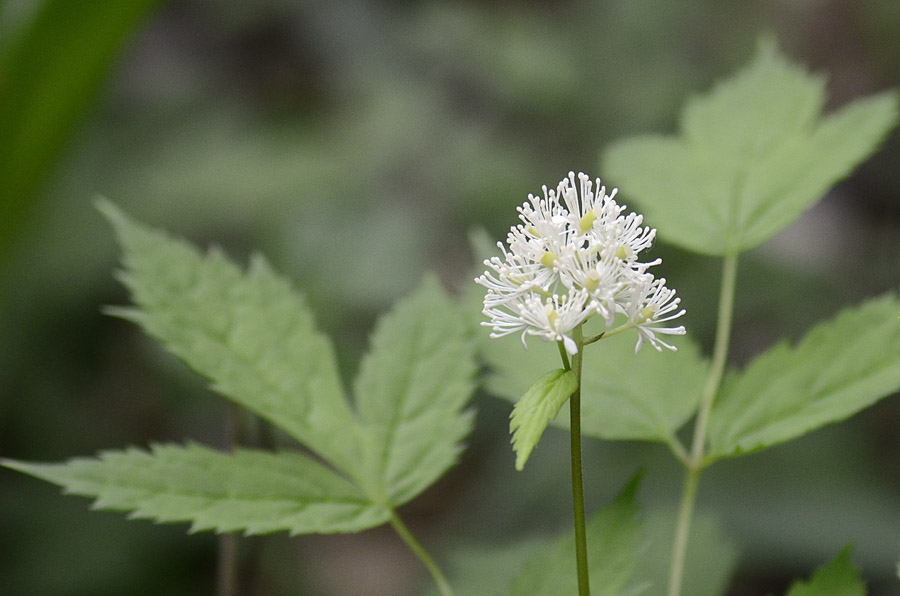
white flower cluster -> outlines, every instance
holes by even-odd
[[[498,243],[503,255],[485,261],[488,270],[474,281],[487,288],[483,311],[491,320],[482,324],[493,327],[492,338],[521,331],[524,345],[526,335],[535,335],[549,341],[562,341],[568,353],[577,354],[578,346],[571,336],[573,330],[595,314],[604,318],[607,332],[635,328],[639,334],[635,351],[646,341],[659,350],[663,347],[676,350],[655,335],[683,335],[684,327],[657,326],[684,315],[674,291],[666,287],[664,278],[657,279],[646,270],[661,261],[638,262],[639,253],[652,244],[656,230],[642,225],[643,216],[633,213],[622,216],[625,206],[615,203],[616,188],[609,196],[597,178],[595,193],[591,179],[586,174],[570,172],[555,190],[543,187],[543,198],[533,196],[517,210],[522,223],[511,228],[506,245]],[[624,321],[613,330],[617,315],[624,316]]]

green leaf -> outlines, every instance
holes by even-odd
[[[622,492],[614,503],[598,511],[589,521],[587,527],[588,561],[589,573],[592,579],[591,592],[594,596],[632,595],[639,591],[631,580],[638,561],[641,539],[641,527],[638,507],[634,499],[639,479],[635,479]],[[578,593],[573,531],[535,556],[513,582],[508,592],[509,596],[573,596]]]
[[[63,0],[45,0],[28,28],[14,35],[11,43],[2,45],[0,59],[0,179],[0,255],[3,243],[10,239],[13,228],[25,213],[33,196],[47,176],[70,134],[84,114],[124,43],[159,0],[101,0],[92,2],[89,9],[80,3]]]
[[[130,517],[155,519],[160,522],[192,522],[191,532],[210,530],[222,532],[243,531],[247,534],[259,534],[286,530],[294,534],[354,532],[382,524],[390,518],[391,510],[374,504],[353,485],[326,467],[299,453],[270,453],[252,450],[239,450],[233,454],[225,454],[197,445],[186,446],[155,445],[150,452],[138,449],[104,452],[97,458],[78,458],[62,464],[39,464],[2,460],[3,465],[63,486],[68,493],[96,498],[95,508],[134,512]]]
[[[451,301],[433,278],[427,278],[414,294],[398,303],[392,311],[380,320],[371,340],[371,351],[364,357],[355,385],[356,403],[361,423],[368,435],[364,466],[375,484],[379,496],[388,498],[391,504],[399,505],[416,496],[455,463],[461,450],[461,442],[471,429],[473,412],[462,411],[472,394],[475,369],[474,352],[466,322],[458,306]]]
[[[510,431],[514,450],[517,454],[515,468],[521,471],[534,448],[538,443],[550,421],[556,417],[562,406],[576,390],[578,386],[576,375],[572,370],[557,369],[549,372],[538,379],[515,405],[511,414]]]
[[[845,310],[832,320],[817,326],[795,347],[780,343],[755,360],[741,373],[731,373],[726,379],[711,412],[708,433],[712,457],[736,455],[754,451],[799,437],[821,426],[847,418],[900,388],[900,332],[897,328],[896,317],[900,302],[895,295],[891,294],[870,301],[856,308]]]
[[[860,580],[858,569],[852,563],[850,559],[851,548],[847,547],[833,560],[823,567],[816,571],[808,582],[797,582],[792,585],[786,596],[865,596],[866,592],[865,584]]]
[[[617,141],[605,154],[603,168],[610,180],[621,186],[624,195],[633,197],[659,231],[660,238],[696,252],[717,255],[735,254],[760,245],[793,222],[828,189],[872,153],[897,122],[898,96],[892,91],[855,102],[826,117],[819,116],[825,101],[824,82],[783,58],[771,43],[762,43],[750,65],[703,96],[690,101],[683,112],[680,137],[644,136]]]
[[[634,338],[626,336],[599,341],[594,350],[585,349],[582,396],[582,433],[604,439],[674,442],[676,432],[696,412],[700,397],[699,393],[706,375],[707,364],[690,337],[679,337],[670,342],[678,348],[677,353],[666,350],[660,352],[645,348],[635,355],[633,347]]]
[[[346,473],[355,475],[360,467],[358,428],[342,390],[331,342],[316,330],[312,315],[303,299],[282,279],[273,273],[261,257],[253,258],[247,271],[242,272],[216,249],[204,256],[190,245],[132,221],[109,202],[102,201],[97,204],[115,228],[124,253],[121,279],[131,292],[137,308],[111,310],[139,324],[176,356],[213,382],[213,389],[280,427]]]
[[[584,347],[582,390],[582,433],[587,436],[615,440],[644,440],[669,442],[674,440],[675,433],[695,412],[700,398],[699,390],[705,378],[707,365],[696,346],[689,337],[675,337],[671,342],[679,348],[677,352],[666,351],[662,353],[646,348],[634,354],[634,335],[625,333]],[[479,337],[479,348],[491,370],[485,385],[491,393],[514,402],[528,390],[527,383],[536,370],[540,370],[559,362],[559,352],[554,343],[531,340],[525,350],[519,338],[510,336],[492,339],[485,330]],[[552,423],[564,427],[568,425],[567,416],[560,416]]]

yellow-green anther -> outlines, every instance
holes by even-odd
[[[548,315],[548,320],[552,329],[556,329],[556,325],[559,318],[558,314],[555,310],[551,310]]]
[[[642,318],[640,322],[646,321],[652,318],[656,313],[656,308],[651,306],[646,306],[641,311]]]
[[[616,251],[616,255],[619,259],[624,260],[626,260],[628,256],[628,253],[625,246],[623,245],[618,247]]]
[[[544,253],[540,260],[543,265],[549,269],[553,268],[554,263],[557,261],[558,257],[553,253],[548,251]]]
[[[599,285],[599,275],[595,270],[591,270],[587,275],[584,284],[585,289],[589,292],[594,292]]]
[[[579,221],[579,228],[582,233],[585,233],[592,229],[594,221],[598,218],[594,210],[589,210]]]

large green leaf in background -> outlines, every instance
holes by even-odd
[[[676,337],[672,343],[678,347],[678,352],[665,351],[661,352],[646,348],[634,354],[634,334],[625,333],[605,339],[584,348],[582,391],[582,433],[587,436],[618,440],[644,440],[672,442],[676,431],[695,413],[706,372],[706,363],[695,344],[687,337]],[[518,336],[489,339],[485,330],[480,336],[479,348],[491,371],[486,380],[487,391],[511,401],[519,401],[540,372],[559,366],[559,352],[555,344],[532,338],[526,350]],[[559,416],[553,422],[565,427],[568,423],[567,416]]]
[[[7,460],[1,464],[64,486],[68,492],[98,498],[97,507],[134,511],[135,516],[167,521],[192,521],[194,530],[265,532],[287,530],[294,533],[359,531],[388,521],[396,507],[421,493],[455,462],[473,415],[463,410],[471,395],[475,366],[471,339],[462,313],[431,278],[378,323],[371,353],[366,357],[356,386],[361,414],[354,414],[343,393],[330,341],[319,332],[303,299],[256,257],[244,273],[215,249],[205,256],[186,243],[132,221],[105,200],[98,205],[116,229],[124,253],[122,279],[131,291],[136,307],[113,311],[134,321],[195,370],[213,382],[215,390],[279,426],[335,468],[298,453],[241,450],[232,455],[197,447],[156,446],[152,451],[107,452],[98,459],[77,459],[65,464],[37,464]]]
[[[832,320],[818,325],[794,348],[784,341],[758,357],[742,372],[733,372],[727,376],[711,412],[708,433],[711,457],[737,455],[757,450],[796,438],[824,425],[844,419],[900,389],[900,334],[896,319],[900,301],[893,293],[870,301],[856,308],[843,311]]]
[[[595,596],[612,596],[638,593],[633,576],[638,563],[641,538],[641,525],[638,507],[634,499],[638,483],[636,478],[625,488],[615,502],[594,514],[587,524],[588,566],[591,579],[591,593]],[[578,591],[574,554],[574,534],[570,532],[533,558],[511,584],[508,596],[574,596]]]
[[[402,504],[421,492],[456,462],[461,442],[471,429],[472,412],[460,413],[473,391],[473,378],[476,369],[470,335],[459,307],[449,299],[434,279],[429,278],[414,295],[400,302],[392,312],[382,318],[372,336],[370,351],[363,360],[355,385],[356,403],[361,423],[366,430],[370,441],[362,453],[365,463],[361,472],[375,474],[379,494],[395,505]]]
[[[726,593],[738,558],[738,550],[733,540],[727,537],[721,523],[702,512],[697,512],[691,524],[688,550],[683,573],[681,593],[687,596],[721,596]],[[666,596],[671,562],[671,550],[675,535],[677,511],[667,508],[656,508],[645,513],[644,532],[646,548],[640,554],[637,576],[649,586],[642,596]]]
[[[859,579],[859,572],[852,563],[850,559],[850,547],[843,550],[837,557],[826,565],[817,570],[807,582],[797,582],[792,585],[786,596],[865,596],[866,592],[865,584]]]
[[[0,252],[49,170],[71,131],[83,115],[124,42],[159,0],[96,0],[88,4],[66,0],[44,0],[33,22],[10,43],[4,45],[4,51],[0,57],[0,199]]]
[[[631,589],[622,592],[631,596],[662,596],[666,594],[676,513],[667,509],[655,509],[642,516],[639,524],[641,528],[636,550],[633,541],[631,511],[620,499],[598,513],[596,519],[606,515],[608,524],[614,510],[625,514],[616,530],[610,535],[589,536],[588,549],[592,549],[595,540],[604,546],[597,546],[602,550],[614,548],[613,541],[624,540],[612,560],[635,568],[627,584]],[[458,547],[450,557],[450,575],[455,592],[460,596],[497,596],[508,594],[507,588],[518,576],[516,588],[525,589],[524,583],[530,578],[537,578],[539,570],[534,568],[554,550],[553,542],[543,538],[520,539],[503,546],[468,545]],[[694,596],[720,596],[726,592],[737,557],[735,544],[724,536],[721,525],[699,511],[692,524],[688,557],[685,566],[682,593]],[[608,569],[597,567],[591,569],[591,589],[601,594],[607,579]],[[557,547],[562,551],[568,548],[565,541],[573,542],[570,532],[567,539],[559,539]],[[621,569],[609,575],[619,584],[624,578]],[[562,565],[571,567],[571,560],[563,560]]]
[[[388,508],[374,504],[356,487],[330,469],[299,453],[271,453],[243,449],[231,454],[222,453],[197,445],[186,446],[157,445],[149,452],[138,449],[102,452],[98,458],[77,458],[63,464],[32,464],[5,461],[7,466],[63,486],[68,493],[97,498],[94,508],[133,512],[132,518],[151,518],[161,522],[192,522],[191,532],[213,530],[220,532],[243,531],[250,535],[286,530],[294,534],[352,532],[379,525],[387,521],[391,513]]]
[[[673,137],[650,135],[616,141],[604,154],[602,172],[629,197],[633,197],[663,239],[693,251],[713,255],[735,254],[758,246],[789,225],[832,186],[872,153],[897,121],[898,95],[891,91],[854,102],[827,116],[820,116],[825,100],[823,79],[808,74],[779,55],[773,43],[762,43],[750,65],[705,95],[688,102],[681,119],[681,136]]]

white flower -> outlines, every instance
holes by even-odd
[[[616,317],[624,315],[628,324],[638,330],[637,350],[646,339],[656,348],[675,348],[655,337],[654,332],[665,334],[684,333],[683,328],[661,328],[653,326],[681,316],[684,311],[672,314],[679,302],[661,280],[655,281],[648,268],[659,263],[659,259],[643,263],[638,260],[641,252],[652,244],[656,230],[642,225],[642,216],[632,213],[622,216],[625,207],[614,201],[616,188],[609,195],[598,179],[595,186],[587,175],[570,173],[554,190],[543,187],[543,197],[530,196],[518,210],[521,223],[511,228],[506,244],[498,243],[503,255],[485,261],[488,270],[475,281],[487,289],[483,312],[491,320],[482,324],[493,327],[492,338],[521,331],[523,344],[527,335],[536,335],[550,341],[562,342],[570,354],[577,353],[578,347],[570,335],[573,330],[595,314],[600,314],[608,329],[614,325]]]
[[[635,352],[639,351],[643,341],[647,341],[659,352],[663,347],[673,350],[677,348],[656,337],[656,333],[667,335],[685,335],[685,326],[669,327],[656,326],[686,314],[684,309],[678,310],[680,299],[675,297],[675,291],[665,287],[665,278],[654,279],[651,274],[643,274],[633,283],[630,299],[626,304],[624,312],[630,322],[637,329],[638,337]]]
[[[501,337],[522,330],[522,341],[527,349],[525,334],[538,336],[550,341],[562,341],[568,354],[576,354],[579,348],[569,334],[576,327],[584,322],[593,312],[589,296],[585,291],[575,291],[565,296],[553,295],[546,299],[534,294],[528,295],[514,302],[505,309],[498,309],[492,318],[493,333],[491,337]]]

